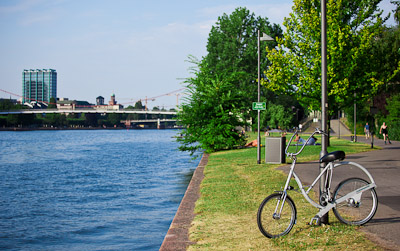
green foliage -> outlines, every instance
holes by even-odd
[[[386,84],[383,91],[393,91],[394,86],[389,84],[390,83],[396,82],[400,81],[400,30],[398,26],[393,27],[385,27],[381,34],[378,35],[374,41],[373,46],[371,52],[374,55],[372,63],[379,74],[377,76],[382,82]]]
[[[260,117],[261,121],[261,128],[274,128],[289,129],[293,127],[298,125],[299,121],[304,117],[305,112],[303,108],[299,103],[294,97],[281,95],[281,96],[272,97],[266,98],[262,98],[262,101],[267,103],[267,107],[266,111],[261,111]],[[257,129],[254,126],[253,129]]]
[[[1,99],[0,102],[0,110],[7,110],[20,109],[24,109],[25,107],[23,105],[19,104],[14,104],[11,100],[7,99]]]
[[[252,102],[257,101],[257,29],[273,37],[280,36],[282,32],[278,25],[270,25],[267,18],[257,17],[244,8],[238,8],[230,15],[224,14],[218,18],[218,22],[213,26],[209,35],[207,47],[208,54],[199,62],[192,57],[188,59],[197,66],[195,76],[186,81],[189,96],[181,107],[178,117],[182,124],[186,129],[183,133],[183,137],[179,140],[182,144],[180,149],[193,153],[198,150],[203,149],[208,152],[217,151],[223,149],[229,149],[243,144],[244,140],[238,133],[239,126],[245,126],[247,120],[255,113],[250,110]],[[264,50],[262,56],[262,65],[266,66],[267,62]],[[273,47],[275,43],[269,43],[269,46]],[[266,89],[263,95],[267,95]]]
[[[348,106],[354,102],[354,93],[357,92],[357,102],[362,103],[374,95],[384,83],[374,65],[370,51],[374,40],[382,31],[383,20],[378,8],[379,0],[362,1],[344,0],[328,0],[327,5],[327,53],[328,101],[331,113],[336,112],[339,108]],[[272,63],[266,73],[268,81],[263,82],[269,89],[279,93],[283,93],[296,96],[298,100],[312,110],[320,110],[321,80],[321,37],[320,14],[320,1],[306,0],[295,0],[292,13],[285,20],[286,31],[283,38],[278,40],[278,49],[268,50],[268,57]]]
[[[121,118],[121,114],[113,113],[107,115],[107,120],[112,126],[119,125],[120,123]]]
[[[268,126],[272,128],[280,128],[284,129],[290,128],[293,124],[294,117],[292,111],[279,104],[274,104],[270,101],[267,106],[267,110],[266,111],[261,113],[261,124],[264,129]]]
[[[48,102],[48,107],[46,108],[50,109],[54,109],[58,107],[57,106],[56,99],[53,97],[51,97],[49,103]]]
[[[398,1],[392,0],[391,3],[396,5],[397,6],[395,10],[393,11],[394,15],[394,19],[396,20],[397,24],[400,24],[400,1],[396,0]]]
[[[14,108],[14,104],[10,101],[12,100],[5,99],[1,99],[3,100],[0,100],[0,110],[9,110]]]
[[[208,39],[207,50],[208,54],[203,58],[203,70],[207,71],[212,75],[218,75],[222,81],[228,78],[237,89],[242,91],[242,106],[247,108],[251,107],[251,103],[257,100],[257,44],[257,30],[260,30],[261,34],[265,33],[274,38],[282,35],[282,31],[279,25],[270,25],[267,18],[257,17],[245,8],[238,8],[230,15],[224,14],[218,18],[218,22],[212,28]],[[261,50],[261,64],[264,68],[268,63],[265,50]],[[275,46],[277,42],[267,42],[266,45],[271,48]],[[233,73],[241,73],[236,75]]]
[[[146,115],[140,114],[129,114],[127,119],[131,120],[135,120],[144,119],[144,116]],[[139,100],[140,101],[136,102],[134,107],[133,108],[133,109],[138,110],[142,110],[144,109],[141,101]]]
[[[388,102],[387,109],[389,113],[388,117],[391,121],[392,120],[400,119],[400,94],[397,94],[388,100]]]
[[[66,114],[47,113],[43,118],[42,123],[47,126],[55,126],[53,127],[63,126],[67,125],[67,119],[65,115]]]
[[[387,104],[388,103],[386,107],[389,113],[390,114],[386,117],[387,121],[386,122],[388,126],[389,130],[389,135],[390,139],[395,140],[400,140],[400,94],[398,94],[394,96],[387,100]]]
[[[181,107],[182,108],[178,113],[178,118],[181,124],[187,127],[182,133],[183,138],[177,138],[181,145],[179,149],[183,151],[190,151],[192,155],[198,150],[204,149],[207,152],[212,152],[224,149],[229,149],[244,144],[244,139],[236,128],[245,124],[241,110],[236,105],[240,100],[240,96],[238,92],[234,91],[234,85],[227,81],[223,81],[205,76],[199,77],[200,72],[196,78],[189,79],[188,91],[191,96],[184,101]]]
[[[88,113],[90,114],[84,114],[85,120],[85,125],[88,126],[93,127],[97,127],[98,125],[98,123],[97,114]]]

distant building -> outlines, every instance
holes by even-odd
[[[105,105],[104,104],[104,97],[100,96],[99,95],[96,99],[96,105],[99,106]]]
[[[117,104],[117,102],[115,98],[115,94],[112,94],[111,98],[109,102],[109,105],[105,107],[106,109],[113,110],[118,110],[123,109],[123,105]]]
[[[61,99],[57,100],[57,109],[62,110],[74,110],[77,108],[89,108],[93,107],[93,105],[86,101],[70,100],[67,98],[59,98]]]
[[[24,70],[22,74],[22,94],[23,98],[22,103],[38,102],[42,102],[49,103],[51,98],[57,98],[57,74],[56,70],[52,69],[37,69],[35,70],[32,69],[28,70]]]
[[[116,105],[117,103],[115,99],[115,94],[112,94],[110,101],[109,100],[109,105],[112,106]]]

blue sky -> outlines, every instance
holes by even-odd
[[[212,26],[223,13],[230,14],[236,7],[245,7],[259,16],[268,17],[270,22],[282,24],[283,20],[291,11],[292,1],[286,0],[249,0],[243,1],[221,0],[173,0],[167,1],[155,0],[0,0],[0,7],[0,89],[20,95],[22,91],[22,70],[27,69],[56,69],[58,74],[58,97],[88,101],[94,103],[97,96],[103,96],[107,102],[113,92],[117,101],[127,106],[141,99],[154,97],[169,93],[182,88],[182,78],[190,76],[188,69],[190,65],[185,61],[190,54],[200,58],[205,55],[208,34]],[[150,107],[157,106],[172,108],[176,105],[176,92],[169,96],[166,95],[148,103]],[[389,11],[394,7],[386,0],[381,3],[382,9]],[[0,91],[0,97],[9,98],[10,94]],[[19,99],[18,95],[11,98]],[[394,24],[392,18],[389,23]]]

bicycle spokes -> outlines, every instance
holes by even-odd
[[[260,230],[266,237],[271,238],[276,238],[284,235],[288,233],[292,228],[295,223],[296,217],[296,209],[292,199],[288,196],[280,194],[272,194],[265,199],[261,204],[258,211],[257,218],[258,225]]]

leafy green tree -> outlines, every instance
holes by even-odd
[[[143,110],[144,108],[142,103],[140,99],[139,101],[135,103],[134,109],[139,110]]]
[[[20,119],[20,115],[16,114],[8,114],[7,117],[6,122],[7,120],[7,125],[10,126],[17,126],[19,123]]]
[[[185,99],[178,114],[179,122],[187,128],[182,133],[183,137],[178,139],[181,144],[179,149],[183,151],[190,151],[192,155],[198,150],[204,149],[206,152],[210,152],[232,148],[244,142],[244,138],[240,136],[237,127],[243,125],[244,118],[240,108],[235,105],[240,98],[238,92],[234,91],[235,85],[228,81],[222,81],[211,76],[199,76],[189,79],[188,91],[190,96]]]
[[[336,112],[339,108],[348,106],[355,101],[354,93],[358,94],[355,99],[360,103],[365,102],[375,95],[383,84],[380,74],[373,63],[373,56],[371,52],[373,42],[382,31],[384,20],[378,6],[380,0],[327,0],[327,53],[328,101],[331,114]],[[268,56],[272,64],[266,72],[267,79],[263,83],[269,89],[277,93],[293,95],[304,105],[313,110],[319,110],[321,103],[321,38],[320,15],[320,1],[312,0],[295,0],[292,12],[289,17],[285,18],[284,25],[286,29],[283,38],[278,39],[278,49],[268,49]]]
[[[400,140],[400,93],[398,93],[387,100],[387,104],[386,108],[388,111],[388,116],[386,117],[388,125],[389,125],[389,135],[392,140]]]
[[[0,101],[0,110],[4,110],[21,109],[25,109],[26,107],[22,106],[24,105],[18,104],[14,104],[11,100],[7,99],[3,99],[1,100]]]
[[[107,121],[110,125],[114,126],[118,126],[120,124],[121,118],[121,114],[113,113],[109,113],[107,117]]]
[[[126,120],[133,120],[137,119],[135,115],[138,115],[136,114],[129,114],[126,116]],[[134,110],[135,108],[134,106],[130,105],[126,108],[124,109],[127,110]]]
[[[142,110],[144,109],[143,105],[140,99],[139,101],[135,103],[134,109],[137,110],[141,111]],[[133,119],[136,120],[143,119],[144,117],[144,115],[142,114],[133,114]]]
[[[6,99],[1,99],[0,102],[0,110],[6,110],[15,109],[14,106],[14,104],[10,101],[12,100]]]
[[[383,89],[380,91],[386,92],[390,92],[397,91],[398,85],[392,84],[400,81],[400,29],[398,25],[394,27],[385,27],[381,34],[375,38],[371,52],[374,56],[372,62],[375,67],[376,71],[379,72],[378,78],[385,84]]]
[[[209,35],[207,47],[207,54],[202,61],[203,69],[213,75],[218,75],[221,80],[229,78],[233,85],[241,93],[241,106],[247,109],[251,107],[251,103],[257,100],[257,74],[258,70],[257,49],[257,31],[260,30],[261,34],[265,33],[274,38],[282,36],[282,31],[279,25],[271,25],[267,18],[257,17],[245,8],[238,8],[230,15],[224,14],[218,18],[218,22],[213,26]],[[265,50],[261,50],[261,65],[265,68],[268,63]],[[265,44],[270,48],[273,48],[277,42],[269,42]]]
[[[57,108],[57,104],[56,106],[57,103],[55,98],[53,97],[51,97],[49,103],[48,102],[48,107],[46,108],[50,109],[54,109]]]
[[[257,101],[257,31],[268,34],[273,37],[279,36],[283,33],[278,25],[271,25],[267,18],[257,17],[245,8],[237,8],[231,15],[223,14],[212,28],[208,39],[207,54],[200,62],[193,57],[189,57],[189,61],[196,66],[195,77],[190,78],[186,81],[190,96],[186,98],[178,115],[180,122],[187,128],[180,140],[182,145],[179,149],[193,152],[203,149],[209,152],[231,148],[244,143],[243,138],[239,137],[238,126],[246,126],[247,119],[256,113],[250,111],[252,102]],[[266,52],[262,49],[262,65],[267,66]],[[275,43],[271,42],[267,45],[273,47]],[[264,91],[263,95],[267,95]]]
[[[97,127],[98,125],[98,123],[97,114],[92,113],[88,113],[84,115],[85,119],[85,124],[86,126]]]
[[[294,125],[294,121],[296,117],[296,113],[291,110],[288,109],[284,106],[279,104],[275,104],[271,102],[267,102],[267,108],[265,112],[261,113],[261,127],[264,128],[276,128],[287,129]]]
[[[400,24],[400,1],[396,0],[398,1],[391,1],[392,4],[396,5],[396,9],[394,11],[393,9],[394,17],[394,18],[398,25]]]
[[[65,115],[61,114],[51,113],[47,113],[42,122],[48,126],[62,126],[66,124],[66,119]]]

